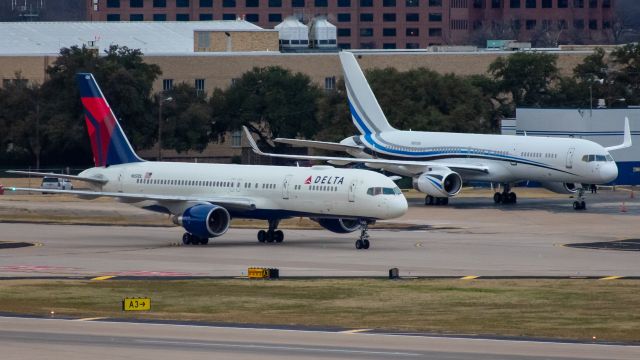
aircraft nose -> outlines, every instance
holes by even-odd
[[[613,181],[617,178],[618,174],[618,170],[617,166],[615,162],[609,162],[602,166],[600,170],[600,175],[604,183],[612,182]]]
[[[388,218],[395,218],[403,216],[407,212],[408,208],[408,204],[405,197],[403,195],[399,195],[394,197],[391,201],[388,202]]]

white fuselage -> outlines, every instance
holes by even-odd
[[[266,219],[299,216],[326,218],[387,219],[401,216],[407,209],[406,199],[400,194],[382,194],[374,196],[366,193],[368,189],[374,187],[396,188],[395,183],[385,176],[368,170],[341,169],[328,166],[318,167],[298,167],[154,162],[139,162],[127,164],[92,168],[84,171],[80,176],[101,178],[109,181],[104,186],[93,185],[96,191],[199,197],[206,201],[207,197],[235,197],[251,200],[255,206],[253,210],[227,208],[232,217]],[[163,201],[135,201],[131,204],[151,210],[168,212],[177,216],[198,202]]]
[[[546,182],[569,182],[599,184],[611,182],[617,177],[617,166],[605,148],[594,142],[581,139],[553,138],[545,137],[450,133],[408,131],[397,130],[348,138],[342,141],[343,144],[365,145],[365,151],[348,151],[354,157],[374,157],[401,160],[417,160],[487,166],[488,172],[465,171],[463,175],[465,181],[480,181],[509,183],[526,180]],[[406,176],[416,176],[416,169],[397,165],[379,165],[385,169]],[[601,161],[589,160],[589,155],[598,155]]]

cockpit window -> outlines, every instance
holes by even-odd
[[[608,155],[585,155],[582,157],[582,161],[585,162],[601,162],[614,161],[610,154],[606,154]]]
[[[372,187],[367,189],[367,194],[372,196],[381,195],[399,195],[403,192],[397,187],[392,188],[388,187]]]

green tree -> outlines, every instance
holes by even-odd
[[[210,102],[213,113],[211,137],[215,140],[223,139],[225,132],[233,130],[239,130],[243,125],[248,127],[252,133],[257,135],[261,144],[272,147],[267,140],[279,137],[291,137],[302,136],[310,139],[317,130],[316,112],[317,108],[317,99],[322,95],[317,86],[313,84],[308,76],[300,73],[294,73],[280,67],[269,67],[261,68],[257,67],[246,73],[226,90],[214,92]]]
[[[526,52],[519,52],[506,57],[500,57],[490,64],[489,71],[498,82],[501,91],[509,94],[512,98],[516,106],[540,106],[550,97],[550,88],[553,81],[557,79],[559,72],[556,64],[557,60],[557,55],[544,53]]]
[[[628,44],[624,46],[616,49],[611,54],[611,63],[613,70],[611,76],[612,83],[611,96],[614,98],[625,98],[628,104],[640,104],[640,44]]]
[[[349,108],[344,80],[342,78],[337,81],[335,90],[325,92],[325,94],[318,99],[318,107],[317,114],[319,130],[314,137],[317,141],[330,141],[335,142],[340,141],[347,137],[352,136],[357,133],[357,128],[353,125]]]

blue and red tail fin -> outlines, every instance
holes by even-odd
[[[91,142],[95,166],[99,167],[143,161],[136,154],[130,144],[92,74],[88,73],[77,73],[76,78],[80,92],[82,102],[85,112],[85,119],[89,135]]]

